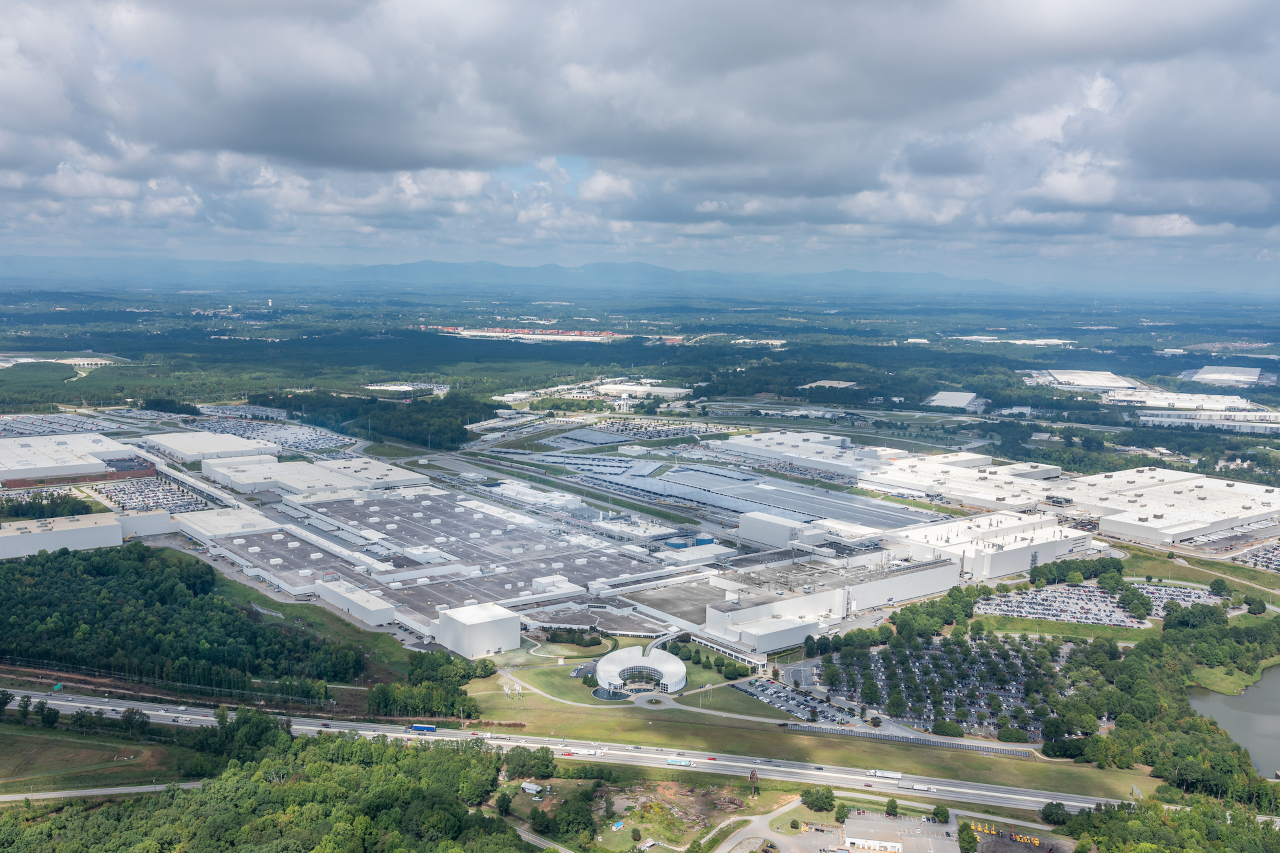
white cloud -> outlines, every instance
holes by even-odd
[[[667,0],[633,6],[570,0],[551,6],[496,0],[434,5],[391,0],[261,0],[254,4],[0,0],[0,199],[10,243],[235,256],[326,250],[334,260],[409,260],[449,247],[454,261],[488,256],[516,263],[630,257],[662,263],[789,266],[817,250],[826,264],[910,263],[1000,277],[1002,264],[1058,256],[1068,265],[1098,246],[1113,264],[1149,269],[1153,241],[1178,238],[1180,267],[1215,282],[1224,263],[1260,257],[1280,217],[1280,6],[1262,0],[1021,2],[748,6],[717,0],[692,7]]]
[[[604,202],[635,198],[636,194],[630,179],[614,175],[601,171],[596,171],[590,178],[578,184],[578,195],[582,200],[592,202]]]

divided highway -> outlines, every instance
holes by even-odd
[[[1050,801],[1063,802],[1072,812],[1093,807],[1098,802],[1116,804],[1118,800],[904,774],[901,780],[870,777],[864,768],[819,766],[808,763],[702,751],[494,733],[479,733],[468,730],[439,730],[435,732],[406,732],[404,726],[321,720],[295,716],[291,718],[293,732],[298,735],[349,731],[365,737],[380,735],[408,740],[467,740],[480,735],[505,748],[517,745],[552,748],[558,759],[650,767],[686,766],[699,772],[745,777],[754,769],[760,778],[826,785],[843,790],[864,789],[879,795],[897,795],[900,782],[929,786],[929,795],[954,802],[1022,809],[1038,809]],[[42,698],[68,716],[83,708],[95,711],[101,709],[115,719],[128,707],[145,711],[153,723],[174,726],[216,725],[212,710],[98,697],[11,690],[18,697],[29,695],[34,702]]]

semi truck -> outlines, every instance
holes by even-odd
[[[682,766],[687,767],[691,766],[691,761],[687,759],[668,758],[666,763],[669,765]]]
[[[898,788],[901,789],[930,792],[932,791],[936,791],[936,788],[928,785],[917,783],[913,783],[906,781],[899,781]]]
[[[417,732],[434,732],[437,730],[435,725],[423,724],[413,724],[410,730]]]
[[[901,779],[903,774],[897,771],[869,770],[866,775],[876,777],[894,779]]]

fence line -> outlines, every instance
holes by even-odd
[[[1021,760],[1032,760],[1027,750],[1013,750],[983,745],[941,741],[897,735],[875,733],[849,729],[836,729],[800,723],[788,723],[788,730],[803,731],[888,741],[943,748],[978,752],[985,754],[993,754]]]

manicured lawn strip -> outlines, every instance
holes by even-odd
[[[1116,641],[1135,642],[1159,632],[1160,628],[1142,629],[1029,619],[1014,617],[994,616],[987,614],[975,614],[975,621],[982,621],[985,631],[1012,634],[1046,635],[1083,637],[1091,640],[1095,638],[1108,638]]]
[[[693,707],[700,707],[732,713],[771,718],[781,720],[797,720],[793,716],[730,687],[725,687],[677,698],[677,703]]]
[[[1179,580],[1208,585],[1220,575],[1259,587],[1263,590],[1280,591],[1280,574],[1256,569],[1227,561],[1216,561],[1190,557],[1183,557],[1191,565],[1185,566],[1168,559],[1165,555],[1128,545],[1118,546],[1129,552],[1129,557],[1124,560],[1125,574],[1140,577],[1147,575],[1168,580]]]
[[[296,628],[303,628],[334,642],[351,643],[363,649],[371,662],[403,675],[408,674],[408,653],[392,634],[363,630],[322,607],[310,604],[292,604],[278,602],[256,591],[252,587],[228,578],[219,572],[215,584],[216,592],[231,601],[245,605],[252,603],[284,614],[284,620],[265,614],[259,614],[265,622]],[[298,625],[293,624],[296,619],[304,620]]]
[[[597,699],[591,695],[591,689],[582,684],[580,679],[570,677],[569,673],[573,670],[575,665],[556,666],[522,669],[512,674],[522,681],[552,696],[569,701],[597,705],[614,707],[623,706],[625,702],[611,702]]]
[[[913,774],[1102,797],[1128,799],[1130,785],[1136,785],[1149,797],[1161,781],[1137,772],[1112,769],[1104,771],[1082,765],[988,757],[966,751],[915,746],[859,738],[787,732],[777,726],[671,709],[650,710],[633,707],[611,710],[567,706],[528,692],[520,702],[507,700],[500,693],[476,697],[486,720],[516,720],[526,723],[523,734],[671,747],[691,753],[702,750],[844,766],[894,769]]]

